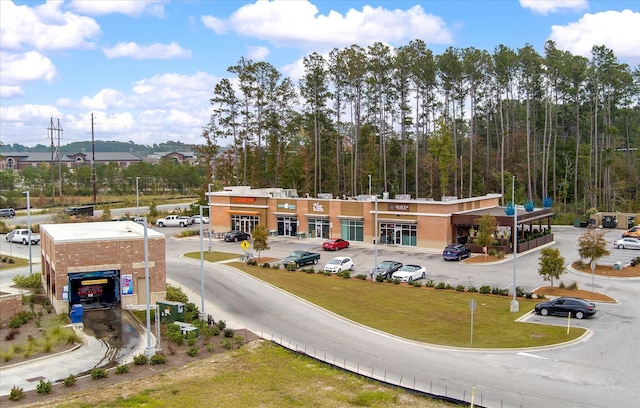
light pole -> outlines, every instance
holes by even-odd
[[[375,203],[374,226],[375,247],[374,256],[374,266],[373,271],[371,275],[372,278],[372,282],[375,282],[375,273],[378,262],[377,264],[378,252],[379,230],[378,223],[378,196],[376,193],[375,199]]]
[[[30,274],[34,273],[33,272],[32,261],[32,243],[30,215],[30,193],[31,192],[27,191],[22,193],[26,195],[27,215],[28,234],[29,256],[29,266]]]
[[[368,193],[370,197],[371,194],[371,189],[372,191],[371,184],[371,174],[368,174],[368,180],[369,188]]]
[[[136,215],[139,215],[139,204],[138,185],[139,177],[136,177]]]
[[[204,265],[203,242],[203,223],[202,219],[203,215],[203,208],[204,206],[200,205],[199,208],[200,221],[199,225],[200,245],[200,263],[201,285],[201,316],[204,317],[205,313],[204,278]]]
[[[211,187],[212,183],[209,183],[208,186],[207,205],[208,209],[209,225],[209,252],[212,252],[212,232],[213,232],[211,227],[212,223],[210,200],[211,192]],[[202,223],[202,219],[201,217],[201,221]]]
[[[512,199],[514,207],[514,219],[513,254],[513,298],[510,304],[510,312],[519,312],[519,304],[516,298],[516,270],[517,248],[518,225],[517,222],[517,207],[515,203],[515,176],[513,176],[512,183]]]

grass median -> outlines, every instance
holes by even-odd
[[[546,346],[573,340],[585,333],[584,329],[572,327],[568,331],[566,325],[555,326],[515,321],[532,310],[537,300],[518,298],[520,311],[515,313],[509,310],[512,297],[436,289],[424,287],[415,287],[406,284],[376,283],[355,278],[346,279],[336,276],[326,276],[318,273],[294,272],[248,265],[235,261],[232,265],[257,278],[298,296],[339,315],[367,326],[407,339],[433,344],[460,347],[485,348],[517,348]],[[471,341],[471,313],[469,305],[471,299],[475,299],[477,305],[473,319],[473,341]],[[238,255],[217,253],[216,260],[234,259]],[[200,252],[187,255],[199,259]],[[211,259],[215,253],[210,253]]]

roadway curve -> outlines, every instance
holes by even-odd
[[[215,305],[215,313],[207,305],[205,312],[229,319],[267,338],[273,337],[294,348],[366,375],[398,384],[436,394],[469,401],[475,384],[475,403],[488,407],[546,408],[551,406],[566,407],[635,407],[640,396],[638,361],[638,319],[637,315],[638,281],[604,281],[608,293],[622,301],[615,305],[599,304],[599,318],[573,322],[593,330],[590,336],[570,346],[531,350],[464,350],[426,345],[391,336],[346,320],[225,265],[204,263],[205,299]],[[197,294],[201,292],[200,261],[177,256],[180,251],[169,237],[167,245],[167,276]],[[614,330],[609,326],[610,320],[618,322]],[[499,267],[508,271],[509,265]],[[190,251],[195,249],[191,240]]]

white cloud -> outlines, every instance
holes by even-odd
[[[183,49],[178,43],[174,42],[167,44],[160,44],[158,43],[145,46],[141,46],[133,42],[129,42],[127,43],[118,43],[115,47],[103,49],[104,54],[109,58],[120,58],[127,57],[135,59],[161,59],[184,58],[189,58],[191,55],[191,51]]]
[[[640,13],[629,10],[609,11],[592,14],[586,14],[579,20],[564,26],[553,25],[550,39],[556,42],[558,48],[568,51],[574,54],[590,57],[593,46],[603,45],[612,50],[619,59],[640,62]]]
[[[3,50],[20,50],[24,48],[35,48],[39,50],[78,49],[89,49],[94,47],[93,41],[100,33],[100,27],[93,19],[68,12],[63,12],[59,9],[61,2],[48,2],[33,8],[26,6],[17,6],[12,2],[0,1],[0,34]]]
[[[253,47],[255,46],[247,46],[247,58],[248,58],[255,61],[260,61],[265,60],[265,59],[269,54],[269,49],[265,47],[261,46]]]
[[[24,92],[20,86],[8,86],[0,85],[0,98],[5,99],[10,99],[24,96]]]
[[[127,97],[122,93],[116,90],[110,89],[103,89],[92,97],[83,97],[80,101],[80,107],[91,110],[103,110],[111,108],[119,108],[127,105]]]
[[[522,7],[530,9],[533,13],[545,15],[563,10],[576,11],[587,10],[588,4],[587,0],[520,0],[520,4]]]
[[[0,53],[0,75],[3,85],[9,84],[14,85],[36,80],[45,80],[49,81],[55,76],[56,70],[54,65],[48,58],[37,52],[32,51],[21,54],[12,54]]]
[[[203,16],[202,20],[206,27],[219,34],[232,30],[241,35],[268,41],[277,46],[297,46],[302,48],[327,49],[354,44],[368,45],[377,41],[389,43],[404,42],[416,38],[421,38],[428,43],[449,44],[453,43],[452,32],[440,17],[425,13],[420,4],[406,10],[396,9],[392,10],[379,7],[364,6],[361,10],[350,9],[345,15],[332,11],[325,15],[319,15],[317,7],[308,1],[257,1],[256,3],[243,6],[225,20],[210,16]]]
[[[137,17],[144,13],[158,17],[164,17],[164,7],[162,3],[167,2],[154,0],[149,1],[143,0],[121,0],[117,1],[109,0],[73,0],[70,4],[71,8],[80,13],[96,16],[117,13],[123,14],[132,17]]]

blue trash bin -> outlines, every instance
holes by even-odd
[[[71,323],[82,323],[83,319],[83,305],[81,304],[73,304],[71,307],[70,315]]]

